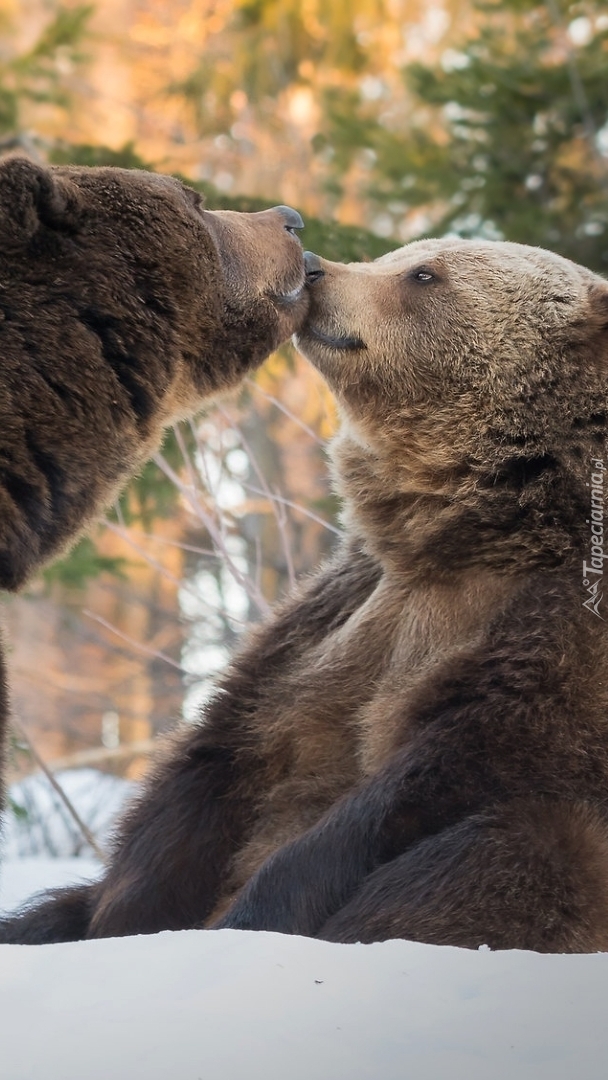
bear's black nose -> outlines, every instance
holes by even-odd
[[[304,229],[304,223],[300,213],[290,207],[284,205],[280,205],[273,208],[276,211],[282,216],[287,229]]]
[[[304,253],[305,275],[307,284],[312,284],[324,276],[325,272],[322,267],[320,257],[313,252],[307,251]]]

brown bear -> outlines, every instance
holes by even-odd
[[[0,166],[0,589],[16,590],[43,564],[71,543],[115,496],[158,446],[167,425],[198,408],[205,399],[234,385],[297,328],[307,308],[302,247],[294,232],[304,225],[299,214],[285,206],[254,214],[204,210],[199,194],[170,177],[112,168],[41,167],[24,158],[12,158]],[[0,659],[0,766],[6,725],[7,697]]]
[[[37,942],[203,926],[272,930],[346,942],[404,937],[431,943],[572,952],[608,949],[608,639],[603,587],[606,396],[608,384],[608,285],[600,277],[549,252],[508,243],[450,239],[417,242],[369,264],[340,265],[306,255],[310,309],[296,344],[327,379],[341,406],[344,424],[332,450],[336,486],[344,501],[345,539],[333,558],[253,633],[219,684],[199,726],[175,735],[120,827],[109,868],[100,882],[58,891],[0,924],[0,941]]]

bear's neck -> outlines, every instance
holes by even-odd
[[[468,575],[472,568],[519,576],[535,571],[578,566],[585,551],[587,509],[583,489],[574,494],[552,469],[550,477],[544,477],[542,460],[528,483],[525,477],[496,472],[484,477],[447,463],[443,470],[408,469],[406,461],[365,445],[346,431],[335,440],[332,449],[335,486],[344,503],[343,516],[349,532],[360,535],[369,553],[382,564],[384,569],[415,585],[429,580],[454,582],[456,574]]]

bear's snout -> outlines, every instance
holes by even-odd
[[[289,231],[296,230],[300,230],[304,228],[304,222],[299,212],[288,206],[281,205],[271,208],[282,217],[285,223],[285,228]]]

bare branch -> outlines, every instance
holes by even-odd
[[[281,544],[289,579],[290,587],[294,587],[296,579],[290,547],[287,536],[285,514],[280,512],[279,507],[283,505],[280,498],[274,496],[269,487],[250,444],[240,427],[236,427],[240,440],[250,462],[263,488],[263,492],[270,502],[275,518],[281,539]],[[218,411],[232,424],[231,418],[228,413],[219,406]]]
[[[156,453],[153,459],[166,476],[171,479],[182,496],[188,503],[194,513],[203,524],[223,558],[227,567],[238,584],[242,587],[261,613],[266,614],[270,606],[254,583],[236,565],[227,546],[225,536],[210,513],[206,511],[190,486],[185,484],[171,467],[162,454]]]
[[[75,807],[45,762],[36,749],[31,739],[21,723],[14,716],[11,720],[11,724],[18,737],[27,745],[32,757],[66,808],[85,840],[90,846],[99,860],[105,865],[108,861],[107,857],[99,846],[94,836],[79,814]]]
[[[277,408],[281,412],[299,427],[308,434],[313,441],[322,448],[326,448],[326,442],[320,438],[318,434],[303,421],[278,399],[261,388],[256,381],[250,378],[246,378],[245,383]]]
[[[276,493],[272,494],[273,499],[301,513],[308,518],[314,521],[336,535],[343,536],[342,530],[332,524],[300,504],[295,503],[283,497]],[[265,492],[247,484],[242,485],[253,494],[261,495],[265,495]]]
[[[115,626],[100,616],[85,608],[81,614],[102,626],[116,636],[129,644],[138,651],[163,661],[187,676],[191,674],[180,664],[164,653],[149,647],[122,632]]]

